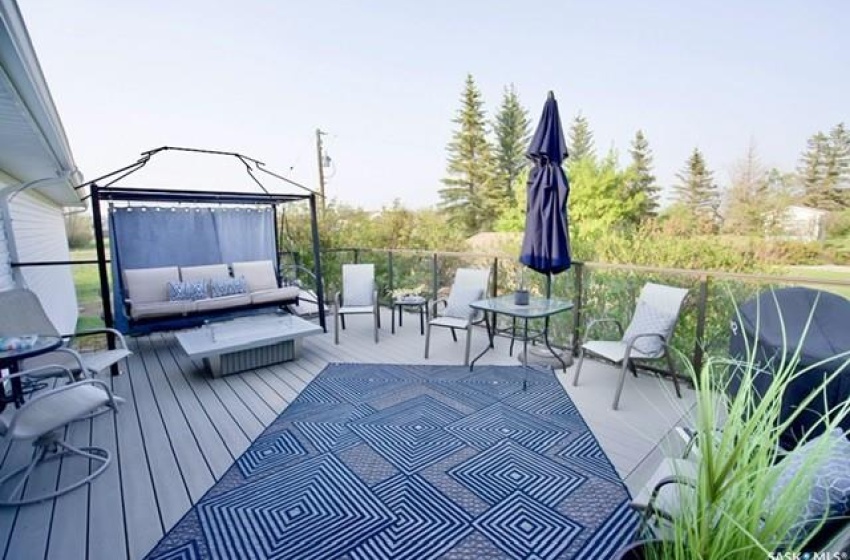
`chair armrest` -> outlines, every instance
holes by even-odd
[[[617,327],[622,338],[624,331],[622,325],[618,319],[612,318],[599,318],[597,319],[593,319],[589,321],[585,329],[585,334],[584,339],[582,343],[586,343],[589,337],[591,331],[593,327],[599,324],[608,323],[614,323]]]
[[[76,382],[72,372],[66,367],[56,364],[49,364],[47,365],[41,366],[1,377],[4,381],[16,378],[25,377],[35,377],[39,378],[56,377],[66,374],[71,382]]]
[[[447,306],[447,300],[443,298],[441,298],[430,301],[427,306],[431,309],[431,318],[437,317],[437,307],[440,302],[445,306]]]
[[[341,307],[342,301],[341,291],[337,291],[334,296],[334,301],[335,309],[337,310]]]
[[[112,334],[119,340],[121,345],[124,349],[128,348],[123,334],[117,330],[112,328],[101,328],[99,329],[93,329],[82,331],[69,335],[63,335],[63,338],[67,338],[70,340],[77,337],[89,336],[101,334]]]

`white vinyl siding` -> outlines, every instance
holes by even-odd
[[[9,206],[17,262],[69,261],[70,257],[62,209],[40,195],[23,192],[14,197]],[[16,272],[22,280],[22,285],[36,293],[41,301],[44,308],[59,331],[63,333],[74,333],[78,316],[77,299],[70,265],[56,266],[28,267],[17,268]]]
[[[14,280],[11,272],[9,247],[7,241],[5,229],[5,219],[1,210],[0,213],[0,291],[8,290],[14,287]]]

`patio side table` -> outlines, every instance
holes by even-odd
[[[63,339],[57,336],[38,335],[34,343],[24,348],[4,350],[0,352],[0,370],[7,369],[11,375],[18,372],[20,362],[25,359],[54,351],[62,345]],[[5,388],[5,380],[0,380],[0,413],[4,410],[8,404],[13,403],[17,409],[24,403],[25,387],[19,376],[11,380],[11,393],[7,395]],[[38,384],[30,389],[40,388]]]
[[[398,310],[399,322],[399,327],[403,326],[403,315],[405,307],[418,307],[420,319],[420,334],[425,335],[425,321],[429,319],[429,312],[427,306],[428,300],[423,297],[410,297],[406,298],[396,299],[392,302],[392,315],[391,322],[392,326],[391,331],[395,335],[395,318],[396,310]]]

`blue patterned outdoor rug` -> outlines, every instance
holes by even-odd
[[[629,492],[552,372],[503,366],[479,366],[471,373],[466,367],[347,364],[328,365],[151,552],[149,559],[196,558],[358,559],[504,558],[605,560],[632,538],[638,520],[629,507]],[[527,375],[527,391],[521,388]]]

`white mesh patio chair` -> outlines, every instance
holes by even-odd
[[[64,366],[74,372],[96,374],[128,358],[132,353],[128,348],[123,336],[118,330],[105,328],[83,331],[72,334],[63,334],[58,331],[44,310],[39,299],[32,291],[20,288],[0,292],[0,336],[40,335],[61,337],[64,345],[53,352],[24,360],[21,366],[22,370],[48,364]],[[69,347],[75,338],[103,334],[115,336],[116,348],[98,351],[79,352]]]
[[[104,471],[111,461],[111,456],[107,449],[95,447],[76,447],[63,440],[66,426],[72,422],[92,417],[110,409],[117,412],[117,405],[123,400],[114,396],[109,388],[103,381],[91,379],[76,381],[72,371],[61,366],[49,365],[8,375],[5,379],[28,376],[43,377],[59,373],[68,378],[69,383],[40,391],[10,415],[4,414],[0,419],[0,435],[15,440],[33,440],[33,454],[28,464],[6,473],[0,479],[0,506],[18,506],[54,498],[90,482]],[[81,477],[74,477],[69,481],[62,480],[60,485],[52,490],[42,493],[29,491],[27,482],[32,478],[38,467],[50,461],[62,459],[63,473],[67,468],[65,461],[69,457],[75,457],[86,465]]]
[[[681,399],[681,392],[668,345],[678,320],[683,303],[688,292],[686,289],[651,283],[647,283],[641,291],[632,320],[625,331],[616,319],[606,318],[591,320],[587,326],[572,384],[577,386],[584,359],[587,354],[621,366],[619,381],[612,404],[614,411],[618,408],[620,397],[624,386],[627,369],[636,374],[636,361],[666,359],[670,374],[673,380],[677,396]],[[620,333],[622,339],[611,341],[589,340],[593,327],[603,323],[615,323]]]
[[[450,329],[454,341],[457,342],[456,330],[466,330],[466,336],[464,358],[464,365],[468,365],[471,341],[471,326],[484,318],[483,312],[471,308],[468,304],[487,296],[491,269],[458,268],[448,299],[438,299],[431,303],[431,319],[427,324],[425,336],[425,359],[429,358],[431,327],[444,327]],[[439,304],[443,305],[442,311]]]
[[[335,344],[339,344],[339,336],[340,326],[345,330],[345,314],[369,314],[373,315],[374,342],[378,343],[379,339],[378,330],[380,326],[380,317],[378,295],[373,264],[347,264],[342,266],[342,291],[336,293],[334,300],[334,309],[335,323],[334,336]]]

